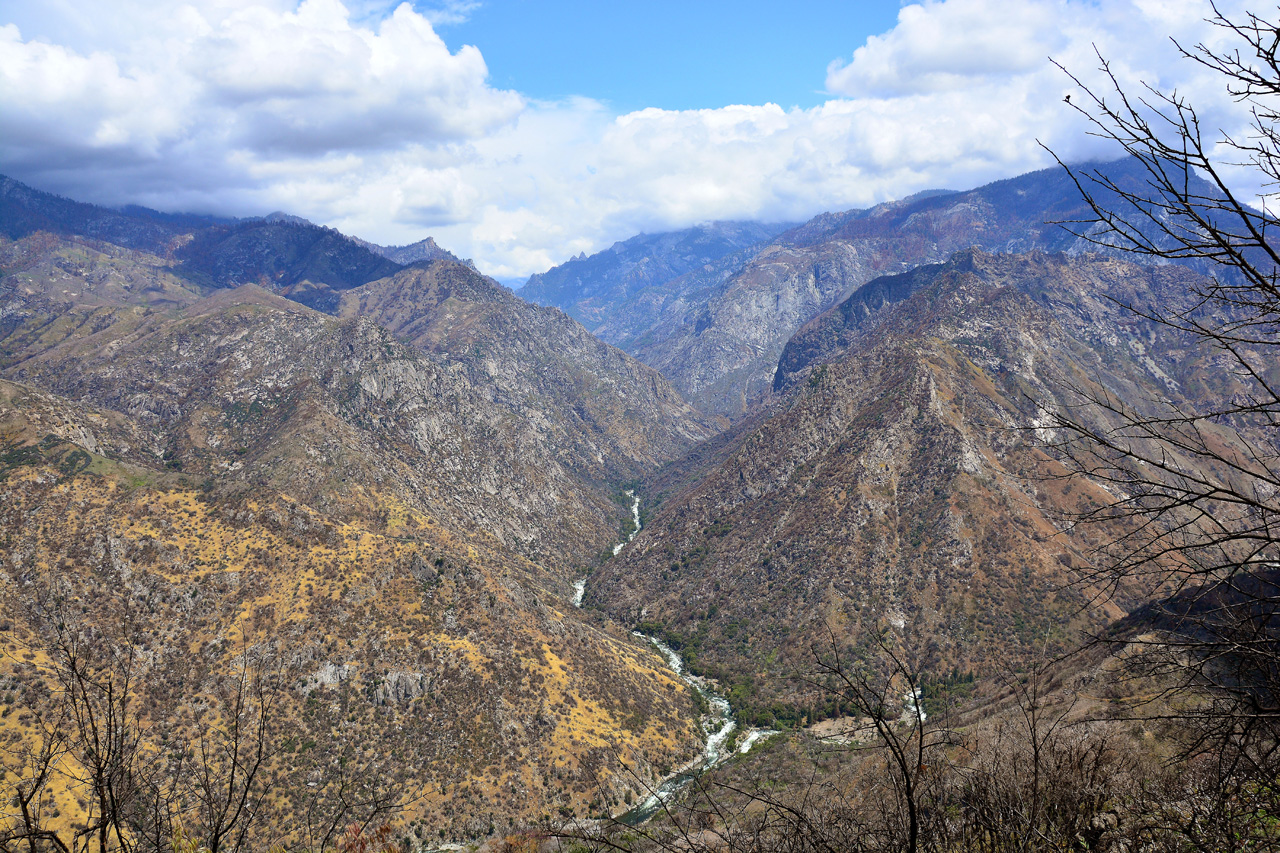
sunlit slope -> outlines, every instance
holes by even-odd
[[[245,648],[272,648],[292,673],[271,724],[279,754],[273,767],[285,777],[277,803],[285,815],[302,806],[310,774],[336,754],[349,756],[348,773],[371,774],[415,799],[408,813],[460,839],[487,832],[490,819],[528,818],[563,808],[580,813],[620,807],[630,791],[663,766],[680,763],[698,748],[690,698],[657,656],[622,631],[584,620],[543,585],[546,571],[499,548],[491,537],[453,534],[432,517],[388,497],[373,495],[389,519],[375,531],[354,520],[333,520],[295,498],[264,486],[251,495],[220,496],[181,473],[120,464],[58,435],[102,431],[101,447],[129,433],[116,420],[7,383],[0,387],[0,435],[3,439],[0,515],[3,567],[0,585],[11,665],[21,666],[23,651],[40,646],[50,627],[42,616],[51,596],[73,604],[74,619],[119,639],[131,623],[148,656],[138,696],[144,722],[156,727],[182,720],[186,702],[229,672]]]
[[[898,291],[874,282],[873,311],[835,309],[797,336],[779,404],[734,431],[716,453],[692,458],[655,484],[676,490],[636,541],[592,580],[587,598],[625,621],[655,623],[685,644],[705,671],[722,675],[753,708],[788,714],[820,713],[820,697],[788,678],[810,670],[815,649],[864,645],[888,624],[931,644],[940,670],[985,672],[1037,644],[1068,646],[1080,628],[1100,627],[1138,601],[1075,582],[1088,574],[1113,530],[1067,527],[1072,515],[1109,502],[1112,497],[1086,479],[1068,478],[1053,458],[1044,407],[1069,407],[1081,401],[1069,388],[1109,390],[1132,402],[1204,391],[1196,379],[1209,357],[1130,319],[1112,300],[1186,299],[1189,272],[1172,268],[1150,270],[1099,257],[989,255],[974,250],[911,277]]]
[[[460,263],[441,262],[353,291],[339,320],[253,286],[202,293],[187,288],[151,256],[36,236],[10,245],[0,289],[5,309],[0,348],[5,376],[129,416],[152,431],[144,458],[214,479],[220,489],[279,488],[328,513],[377,516],[370,489],[388,492],[454,526],[481,528],[522,553],[566,568],[593,562],[613,543],[626,511],[612,499],[622,483],[683,452],[711,430],[657,373],[598,341],[558,311],[530,306]]]

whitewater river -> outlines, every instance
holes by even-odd
[[[697,777],[701,773],[721,763],[729,757],[723,748],[736,727],[729,702],[723,697],[711,691],[704,680],[688,673],[678,653],[657,639],[635,632],[636,636],[646,639],[660,651],[673,671],[695,691],[706,699],[709,711],[700,721],[706,739],[702,754],[667,778],[640,804],[620,817],[619,822],[633,826],[648,820]],[[748,737],[747,750],[752,739]]]
[[[706,680],[688,673],[682,659],[677,652],[657,639],[635,632],[636,636],[648,640],[663,656],[672,670],[692,689],[706,700],[709,711],[700,721],[705,738],[704,750],[700,755],[661,782],[646,800],[620,817],[619,822],[634,826],[647,821],[700,774],[722,763],[733,755],[725,752],[725,746],[736,727],[729,702],[722,696],[714,692]],[[613,552],[615,556],[640,533],[640,500],[632,489],[625,492],[632,500],[632,514],[634,526],[628,537],[614,546]],[[757,741],[779,733],[774,730],[750,729],[738,745],[738,752],[746,754]],[[580,608],[587,578],[583,577],[574,582],[573,606]]]
[[[640,499],[633,490],[628,490],[624,493],[632,500],[631,512],[633,520],[633,528],[627,538],[613,546],[612,552],[614,556],[618,555],[625,546],[635,539],[641,529],[640,514]],[[581,607],[583,597],[587,580],[585,576],[574,581],[572,585],[574,590],[572,601],[574,607]]]

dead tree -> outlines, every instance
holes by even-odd
[[[1142,400],[1120,399],[1099,384],[1071,389],[1076,404],[1054,409],[1055,451],[1074,473],[1104,484],[1115,500],[1075,519],[1081,523],[1104,522],[1122,530],[1099,555],[1097,578],[1140,587],[1155,601],[1109,638],[1147,648],[1131,659],[1162,680],[1172,701],[1159,711],[1181,723],[1186,757],[1209,755],[1230,769],[1219,782],[1235,779],[1243,792],[1280,771],[1280,424],[1280,256],[1274,190],[1280,174],[1280,24],[1251,13],[1229,19],[1216,9],[1210,22],[1236,39],[1236,49],[1178,45],[1185,59],[1219,74],[1226,92],[1250,111],[1251,128],[1242,137],[1204,128],[1193,104],[1176,92],[1125,89],[1104,59],[1105,89],[1091,88],[1072,75],[1081,95],[1068,102],[1090,122],[1093,133],[1109,140],[1141,167],[1142,181],[1116,180],[1105,168],[1066,166],[1091,211],[1084,219],[1066,224],[1077,236],[1109,251],[1137,254],[1155,263],[1187,263],[1208,275],[1162,304],[1127,307],[1185,350],[1184,362],[1200,364],[1205,391],[1179,397],[1163,392]],[[1263,193],[1251,198],[1235,190],[1242,168]]]

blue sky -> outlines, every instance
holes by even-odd
[[[563,0],[494,0],[474,8],[463,22],[438,26],[440,34],[451,43],[477,45],[486,58],[493,86],[516,89],[533,99],[560,100],[577,94],[597,99],[620,113],[654,106],[669,110],[710,109],[732,104],[776,103],[785,106],[814,107],[829,98],[824,88],[826,66],[872,36],[892,28],[901,5],[895,0],[876,2],[813,0],[785,8],[776,2],[745,0],[738,2],[567,2]]]
[[[1043,143],[1068,160],[1116,156],[1062,99],[1068,92],[1083,95],[1050,57],[1096,86],[1099,50],[1128,89],[1148,83],[1192,97],[1207,128],[1240,135],[1248,125],[1212,73],[1180,57],[1168,39],[1231,48],[1230,35],[1205,23],[1209,0],[922,0],[907,3],[807,2],[797,10],[764,3],[620,3],[514,0],[432,0],[415,5],[376,0],[5,0],[0,3],[0,171],[39,188],[94,202],[239,215],[286,211],[378,243],[403,245],[428,236],[502,280],[513,281],[627,237],[719,219],[802,221],[824,211],[865,207],[930,188],[963,189],[1051,164]],[[1238,15],[1244,0],[1224,0],[1218,8]]]

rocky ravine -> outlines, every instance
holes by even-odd
[[[38,250],[27,237],[10,251],[15,263],[0,283],[6,320],[4,375],[80,402],[123,412],[153,431],[149,460],[215,479],[219,487],[249,490],[266,484],[331,514],[373,519],[387,516],[386,499],[409,504],[452,526],[482,532],[565,573],[606,553],[628,509],[613,500],[619,484],[658,462],[674,457],[710,431],[655,372],[599,342],[557,311],[528,306],[459,263],[441,262],[427,270],[413,270],[351,296],[344,318],[332,318],[253,287],[202,295],[186,289],[157,263],[125,262],[81,246],[56,241]],[[125,288],[125,267],[133,274],[155,282]]]
[[[411,800],[409,829],[461,841],[505,830],[508,821],[624,810],[642,788],[699,751],[698,719],[688,692],[647,645],[598,614],[572,609],[570,579],[608,550],[631,508],[613,500],[622,483],[693,443],[708,429],[653,370],[594,340],[557,310],[531,308],[455,263],[411,272],[354,295],[347,317],[329,316],[259,288],[205,289],[175,275],[163,259],[101,245],[34,234],[0,250],[0,563],[0,604],[9,622],[10,684],[22,684],[17,727],[41,699],[40,681],[21,657],[49,637],[40,607],[71,600],[76,627],[146,651],[144,719],[148,731],[180,739],[194,735],[195,715],[215,700],[245,647],[294,666],[272,730],[283,786],[276,826],[300,826],[310,801],[354,780],[403,792]],[[62,799],[64,814],[75,814],[74,798]],[[395,335],[370,317],[399,326]]]

